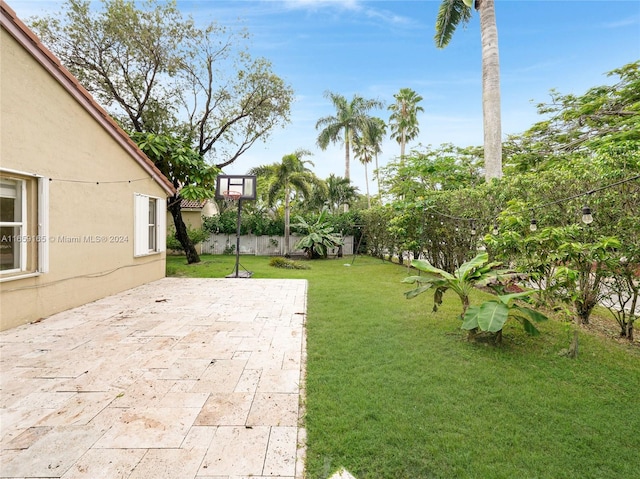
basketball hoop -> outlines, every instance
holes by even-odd
[[[227,206],[237,203],[236,251],[236,258],[234,272],[226,277],[231,277],[238,278],[242,277],[246,278],[251,277],[251,272],[246,271],[241,274],[239,270],[240,241],[241,223],[241,213],[243,202],[247,200],[256,200],[256,175],[218,175],[216,181],[215,198],[219,200],[224,200]]]
[[[225,200],[230,203],[233,203],[237,201],[242,197],[242,193],[238,191],[228,190],[224,190],[222,194]]]

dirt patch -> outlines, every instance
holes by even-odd
[[[637,322],[633,325],[636,326],[634,333],[634,341],[631,342],[625,338],[620,336],[620,329],[618,323],[611,317],[607,317],[606,315],[592,314],[589,319],[590,323],[582,326],[584,330],[588,331],[593,334],[613,340],[619,343],[628,345],[631,344],[636,347],[640,348],[640,330],[636,329],[640,327],[640,323]]]

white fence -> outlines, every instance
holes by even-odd
[[[284,236],[266,236],[240,235],[240,254],[245,255],[270,256],[280,256],[284,255]],[[213,234],[201,244],[203,254],[235,254],[236,239],[236,235],[220,234]],[[343,255],[349,255],[353,254],[354,246],[354,236],[345,236],[343,239]],[[294,248],[301,237],[292,235],[289,239],[289,252],[293,255],[304,255],[304,250]],[[338,247],[329,251],[329,256],[334,256],[338,254]]]

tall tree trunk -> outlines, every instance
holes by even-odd
[[[375,157],[376,172],[377,188],[377,192],[378,200],[379,204],[383,204],[382,203],[380,195],[380,178],[379,173],[378,156],[376,152]]]
[[[626,339],[633,343],[634,340],[634,336],[633,332],[634,328],[634,319],[632,316],[626,324],[625,329],[625,333]]]
[[[348,132],[346,132],[345,135],[345,178],[350,181],[350,144],[348,136]],[[349,211],[349,206],[346,202],[343,205],[343,210],[345,213]]]
[[[500,91],[500,77],[498,43],[498,38],[494,0],[478,0],[478,7],[480,18],[482,53],[482,71],[484,146],[485,176],[486,181],[502,177],[501,108]]]
[[[284,256],[289,258],[290,254],[289,248],[290,228],[290,189],[287,187],[285,187],[285,192],[284,225]]]
[[[367,162],[365,162],[364,165],[365,175],[366,193],[367,197],[368,209],[372,208],[371,207],[371,203],[369,187],[368,178],[368,173]]]
[[[345,178],[349,180],[350,178],[350,148],[349,133],[347,130],[345,133]]]
[[[570,345],[567,356],[573,359],[577,358],[579,353],[579,336],[578,331],[576,328],[573,333],[573,338],[570,344]]]
[[[199,256],[192,242],[188,236],[187,228],[182,218],[181,209],[181,198],[177,196],[173,196],[169,200],[167,207],[173,217],[176,233],[176,238],[180,243],[185,253],[187,259],[187,263],[190,264],[201,262]]]

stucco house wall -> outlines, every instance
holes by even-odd
[[[0,273],[0,331],[41,318],[165,276],[166,197],[174,192],[171,184],[70,74],[3,2],[1,6],[0,55],[0,176],[2,183],[2,269]],[[22,216],[18,210],[17,203],[23,204]],[[17,226],[12,222],[17,218],[22,222]]]

